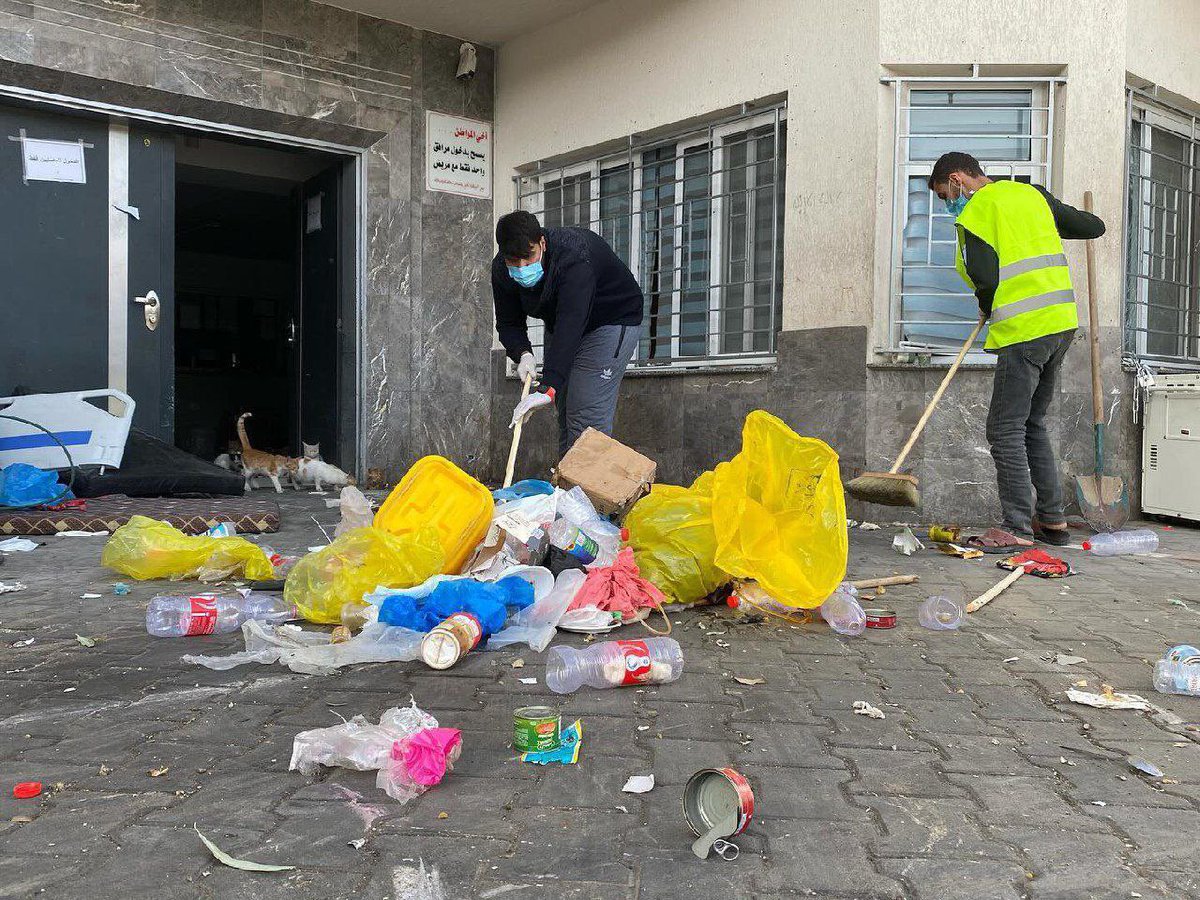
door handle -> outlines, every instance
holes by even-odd
[[[148,330],[152,331],[156,330],[160,316],[160,301],[155,291],[149,290],[145,296],[135,297],[134,302],[143,304],[145,324]]]
[[[295,321],[290,319],[288,327],[288,334],[287,341],[290,343],[295,343],[297,330]]]

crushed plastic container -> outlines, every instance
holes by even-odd
[[[965,611],[965,607],[962,602],[946,596],[934,595],[926,599],[920,606],[918,610],[918,621],[924,627],[931,630],[956,630],[962,623]]]
[[[1200,662],[1177,661],[1169,659],[1162,659],[1156,663],[1153,675],[1153,683],[1156,690],[1162,693],[1196,696],[1200,696]]]
[[[571,693],[585,685],[600,689],[634,685],[667,683],[677,680],[683,672],[684,659],[680,645],[673,638],[655,637],[638,640],[623,640],[600,643],[581,650],[563,646],[551,646],[546,661],[546,686],[556,693]]]
[[[445,556],[442,573],[458,574],[489,530],[494,506],[491,491],[448,460],[438,456],[426,456],[415,463],[396,486],[375,515],[374,526],[393,535],[404,535],[426,527],[435,528]]]
[[[821,616],[835,632],[848,636],[857,636],[862,634],[866,627],[866,615],[852,588],[846,591],[847,585],[843,584],[831,595],[827,598],[820,608]]]
[[[1132,555],[1143,555],[1156,552],[1159,542],[1158,535],[1150,529],[1138,529],[1111,533],[1101,533],[1082,543],[1083,549],[1099,556]]]

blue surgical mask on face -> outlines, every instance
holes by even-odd
[[[947,199],[944,201],[947,212],[956,218],[962,213],[969,199],[967,191],[961,186],[959,186],[959,195],[953,199]]]
[[[533,263],[522,266],[507,266],[508,272],[514,281],[523,287],[532,288],[540,281],[543,275],[543,263],[539,260]]]

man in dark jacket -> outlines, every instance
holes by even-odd
[[[533,392],[513,410],[513,426],[538,408],[554,404],[558,408],[560,457],[589,426],[611,435],[620,381],[638,346],[645,301],[634,275],[599,235],[580,227],[543,229],[535,216],[523,210],[502,215],[496,226],[497,253],[491,271],[497,333],[509,357],[517,364],[519,378],[535,377],[536,368],[527,331],[527,316],[545,322],[544,364],[541,379],[545,392]]]

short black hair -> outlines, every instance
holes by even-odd
[[[932,190],[936,185],[947,182],[952,173],[958,172],[977,177],[983,176],[984,172],[978,160],[966,152],[952,151],[942,155],[935,163],[928,181],[929,186]]]
[[[517,210],[501,216],[496,225],[496,239],[501,256],[507,259],[520,259],[529,256],[531,247],[539,242],[543,235],[543,230],[536,216],[526,210]]]

